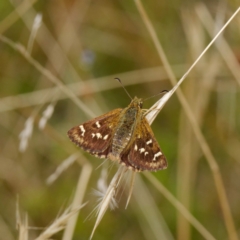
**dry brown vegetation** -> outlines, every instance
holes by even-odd
[[[240,45],[240,13],[233,18],[224,32],[193,67],[181,86],[168,100],[158,115],[149,116],[155,136],[168,160],[168,169],[155,173],[132,173],[107,162],[90,156],[74,146],[65,134],[71,127],[117,107],[126,107],[130,100],[121,87],[113,78],[120,78],[131,95],[146,98],[158,93],[165,89],[171,90],[191,66],[222,27],[239,7],[234,1],[208,1],[206,6],[201,0],[198,4],[188,1],[118,1],[72,1],[0,0],[0,83],[0,134],[1,140],[0,169],[0,239],[8,240],[49,239],[89,239],[94,230],[93,239],[185,239],[238,239],[240,235],[240,180],[240,113],[239,109],[240,69],[239,63]],[[158,97],[145,101],[144,106],[149,109],[157,101]]]

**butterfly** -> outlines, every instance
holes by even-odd
[[[159,145],[155,138],[152,130],[148,122],[145,117],[146,110],[142,109],[143,105],[142,99],[135,97],[125,109],[118,108],[84,123],[74,127],[68,131],[68,135],[71,141],[84,150],[97,157],[109,159],[119,163],[134,171],[155,171],[167,168],[167,161],[159,146]]]

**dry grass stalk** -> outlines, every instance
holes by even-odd
[[[21,5],[20,3],[13,12],[12,12],[6,17],[1,21],[0,26],[0,34],[1,34],[7,30],[9,28],[23,15],[28,11],[37,0],[26,0],[22,2],[21,1]]]
[[[90,238],[91,240],[97,227],[101,221],[106,211],[110,205],[113,201],[115,202],[115,197],[119,186],[121,181],[121,179],[126,170],[123,166],[119,166],[118,170],[112,179],[108,187],[106,192],[101,201],[98,205],[97,208],[97,218],[93,229],[91,234]],[[115,205],[117,204],[113,204]]]
[[[96,210],[98,209],[99,203],[101,203],[106,194],[108,189],[107,180],[107,169],[104,167],[101,172],[101,175],[97,182],[97,189],[95,189],[93,190],[93,194],[98,198],[97,200],[98,204],[96,208],[94,209]],[[113,197],[110,202],[109,205],[110,209],[113,210],[118,207],[117,201],[116,201],[115,197]]]
[[[239,86],[240,86],[240,77],[239,64],[236,57],[227,42],[222,35],[221,38],[217,41],[215,45],[229,69],[235,78]],[[213,36],[214,32],[214,22],[210,14],[205,5],[201,4],[199,4],[196,8],[196,12],[199,18],[204,26],[208,32],[210,36]],[[240,11],[240,7],[236,10],[236,14]]]
[[[161,206],[159,209],[159,203],[153,195],[149,189],[148,184],[144,182],[142,178],[142,174],[137,176],[135,183],[135,188],[133,194],[133,200],[131,206],[135,211],[138,216],[138,220],[142,226],[142,229],[146,239],[154,239],[173,240],[174,238],[164,218],[161,213]]]
[[[71,208],[66,209],[61,216],[56,219],[40,236],[35,239],[36,240],[47,240],[52,236],[65,228],[67,223],[72,216],[77,213],[80,209],[86,205],[86,204],[87,203],[83,204],[79,207],[72,210],[69,209]]]
[[[92,172],[92,167],[89,163],[85,163],[82,168],[81,174],[80,174],[75,193],[73,201],[71,205],[71,211],[73,211],[81,204],[82,204],[90,177]],[[66,228],[65,228],[63,236],[63,240],[65,240],[72,239],[78,216],[79,212],[79,211],[67,220]]]
[[[228,233],[229,239],[233,240],[237,239],[236,229],[235,228],[234,223],[227,198],[221,175],[217,162],[214,157],[204,137],[194,116],[189,105],[180,89],[178,89],[176,93],[187,115],[192,126],[197,139],[204,154],[208,162],[213,175],[219,198],[219,199]],[[171,81],[173,85],[177,86],[177,81],[172,71],[165,54],[159,41],[157,35],[147,14],[140,0],[135,0],[136,5],[143,20],[151,36],[156,48],[160,58],[163,63]],[[185,74],[178,82],[181,83],[191,71],[200,59],[215,41],[217,38],[239,12],[240,8],[238,8],[235,12],[221,29],[215,36]],[[157,108],[158,103],[154,104]],[[155,116],[158,114],[156,109]]]
[[[112,75],[86,80],[88,81],[68,84],[64,85],[73,92],[77,96],[83,96],[89,93],[96,93],[107,90],[115,89],[121,87],[113,79],[117,76],[121,79],[126,79],[123,84],[126,86],[130,86],[147,82],[154,81],[162,81],[167,79],[167,75],[162,67],[157,67],[153,68],[149,68],[138,70],[131,71],[124,73],[119,73]],[[0,112],[4,112],[26,107],[43,104],[50,102],[52,102],[52,98],[53,94],[57,94],[54,98],[56,101],[68,98],[68,96],[64,94],[60,94],[59,95],[60,91],[58,87],[54,87],[46,89],[38,90],[27,93],[6,97],[0,99]],[[183,70],[187,67],[183,65],[174,65],[173,68],[176,76],[182,76]],[[86,85],[92,92],[87,91],[86,93]],[[46,96],[44,98],[41,96]]]
[[[156,188],[160,193],[164,195],[173,206],[186,218],[205,239],[210,240],[215,240],[215,239],[212,235],[196,218],[179,202],[161,183],[161,182],[156,179],[153,175],[148,172],[144,173],[144,174],[147,178]]]
[[[77,159],[78,158],[80,157],[79,153],[76,153],[71,155],[66,159],[62,161],[62,162],[57,168],[54,173],[49,176],[46,181],[47,184],[49,185],[56,181],[57,178],[73,164]]]
[[[166,96],[165,101],[164,103],[170,98],[170,95],[168,95]],[[173,94],[174,91],[171,92]],[[151,118],[154,119],[154,117]],[[164,104],[162,105],[163,106]],[[163,103],[163,102],[162,102]]]
[[[23,129],[19,135],[20,142],[19,146],[19,150],[20,152],[24,152],[26,149],[28,145],[28,142],[31,137],[33,130],[34,118],[35,117],[31,116],[26,120],[24,129]]]
[[[178,143],[178,155],[177,178],[176,182],[177,184],[177,197],[182,204],[188,209],[191,209],[193,188],[194,184],[196,183],[197,167],[198,162],[201,151],[191,128],[189,128],[189,122],[187,117],[182,110],[182,113],[180,119]],[[196,69],[191,75],[191,80],[188,84],[184,86],[184,90],[198,123],[201,126],[208,106],[213,87],[216,81],[216,77],[220,71],[221,62],[217,53],[213,53],[212,56],[203,58],[196,67]],[[203,27],[201,25],[200,21],[197,20],[195,15],[188,11],[183,11],[182,16],[183,25],[187,39],[192,59],[196,59],[204,47],[205,39],[205,35]],[[190,224],[180,212],[178,212],[177,223],[177,239],[191,239],[191,231]],[[201,81],[197,81],[198,73],[202,73]]]
[[[4,42],[14,49],[18,52],[21,53],[24,58],[31,64],[42,74],[48,79],[52,82],[57,85],[60,90],[64,93],[81,109],[87,114],[92,117],[94,117],[94,115],[92,111],[79,99],[76,96],[72,91],[67,88],[66,87],[63,83],[48,70],[41,65],[36,60],[32,58],[23,46],[19,44],[15,44],[14,42],[7,38],[3,36],[0,36],[0,40]]]
[[[26,240],[30,239],[28,237],[28,219],[27,214],[26,214],[24,219],[22,223],[22,221],[19,222],[18,228],[19,234],[19,238],[17,239],[22,240]]]
[[[54,106],[55,108],[54,104],[51,103],[51,105],[50,103],[44,111],[42,115],[43,115],[41,119],[39,121],[39,125],[38,125],[41,130],[45,128],[47,122],[51,117],[54,111]]]
[[[35,18],[33,24],[32,30],[29,38],[27,49],[29,53],[30,54],[31,54],[34,41],[36,37],[36,35],[41,25],[42,21],[42,14],[38,13]]]
[[[126,210],[127,208],[132,195],[134,184],[135,179],[136,175],[136,172],[132,171],[131,173],[131,177],[130,182],[129,192],[125,208]]]
[[[20,215],[19,204],[19,200],[17,196],[16,207],[16,227],[19,233],[18,238],[20,240],[28,240],[28,228],[29,230],[28,222],[28,218],[26,213],[23,222]]]

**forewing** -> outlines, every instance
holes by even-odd
[[[101,158],[106,158],[108,151],[110,147],[115,129],[119,119],[119,115],[123,109],[115,109],[105,114],[91,120],[80,125],[74,127],[68,131],[68,135],[71,141],[73,142],[84,150],[92,154]]]
[[[128,146],[126,151],[122,154],[121,159],[122,163],[136,171],[145,171],[143,170],[151,171],[155,171],[167,168],[167,161],[160,148],[158,143],[155,138],[150,126],[144,117],[137,125],[135,131],[132,141],[130,141],[130,145]]]

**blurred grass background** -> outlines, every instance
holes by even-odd
[[[96,205],[96,198],[91,193],[101,175],[101,168],[96,169],[102,161],[84,153],[70,142],[66,134],[70,128],[87,120],[115,108],[128,106],[130,100],[121,87],[113,78],[119,76],[131,95],[146,98],[172,87],[150,36],[139,14],[134,1],[32,1],[5,0],[0,2],[0,33],[14,42],[23,45],[34,59],[55,76],[81,100],[90,113],[88,114],[75,103],[74,99],[62,92],[43,72],[39,71],[15,49],[0,41],[0,83],[0,141],[1,145],[0,166],[0,239],[17,239],[19,234],[16,228],[16,202],[19,195],[19,209],[22,216],[27,212],[29,226],[40,227],[47,227],[65,207],[71,203],[83,165],[87,163],[92,166],[89,183],[87,179],[83,202],[90,201],[80,212],[74,234],[73,239],[88,239],[95,222],[95,217],[85,220]],[[239,75],[233,73],[239,71],[240,47],[240,16],[238,15],[224,33],[227,51],[219,41],[220,48],[213,46],[200,61],[181,87],[189,103],[210,148],[219,166],[232,216],[238,236],[240,236],[240,180],[240,148]],[[168,162],[168,169],[153,174],[203,225],[216,239],[229,239],[212,173],[201,150],[182,107],[174,94],[151,126]],[[213,35],[223,25],[239,5],[237,1],[149,1],[143,3],[177,79],[182,76],[212,38],[204,26],[204,19]],[[93,239],[199,239],[203,238],[179,212],[147,179],[138,177],[129,207],[125,210],[128,191],[123,188],[118,210],[113,211],[108,210],[96,231]],[[64,160],[76,152],[83,154],[71,165],[50,185],[45,183],[48,178]],[[33,130],[25,151],[19,151],[20,140],[19,136],[30,116],[33,120]],[[44,129],[39,129],[38,124],[49,104],[54,106],[54,110]],[[42,230],[31,229],[29,233],[29,239],[35,239]],[[212,15],[213,23],[205,17],[201,19],[199,13],[204,14],[208,11]],[[149,108],[157,99],[157,97],[144,102],[145,108]],[[38,28],[36,24],[36,17],[43,16]],[[62,240],[62,231],[53,237]],[[112,168],[110,175],[117,169]]]

